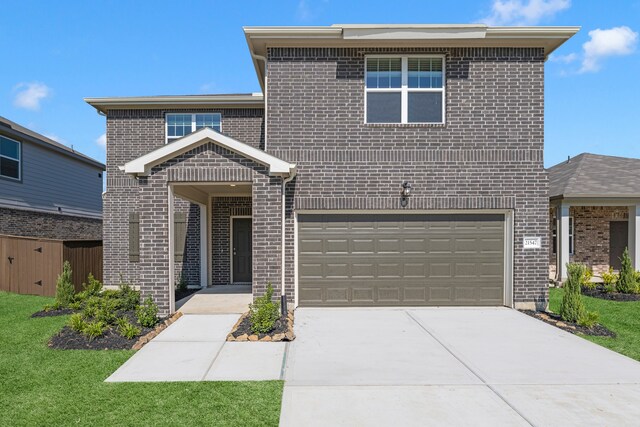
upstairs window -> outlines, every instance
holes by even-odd
[[[21,180],[21,159],[20,161],[21,149],[20,142],[1,136],[0,137],[0,177],[18,180]]]
[[[218,132],[221,132],[221,113],[199,113],[195,114],[166,114],[166,127],[167,143],[203,128],[208,127]]]
[[[445,88],[444,67],[444,55],[432,56],[366,57],[365,95],[366,123],[404,124],[413,123],[444,123]]]

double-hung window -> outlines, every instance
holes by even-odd
[[[8,178],[17,180],[21,180],[21,149],[20,142],[1,136],[0,137],[0,176],[4,178]]]
[[[166,127],[167,143],[203,128],[208,127],[216,131],[221,132],[221,113],[215,113],[177,114],[171,113],[166,115]]]
[[[435,56],[371,56],[366,58],[365,85],[365,93],[366,123],[404,124],[413,123],[444,123],[445,89],[444,55]]]
[[[574,218],[569,216],[569,252],[572,256],[574,253]],[[552,226],[552,242],[553,254],[557,254],[557,246],[558,242],[557,235],[557,220],[558,219],[554,218]]]

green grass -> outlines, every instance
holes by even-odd
[[[46,346],[47,340],[66,323],[68,316],[41,318],[30,318],[31,314],[39,310],[52,299],[0,292],[0,426],[67,425],[105,425],[109,426],[148,425],[212,425],[221,426],[278,425],[283,383],[279,381],[257,382],[113,383],[103,381],[135,352],[127,351],[53,350]]]
[[[640,301],[632,302],[618,302],[583,296],[584,301],[588,310],[598,312],[600,316],[599,322],[617,334],[616,338],[586,336],[582,336],[591,341],[632,358],[640,361]],[[550,310],[556,313],[559,312],[563,289],[553,288],[550,291]]]

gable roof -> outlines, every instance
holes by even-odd
[[[259,26],[243,28],[260,84],[264,91],[265,59],[268,47],[419,47],[543,47],[545,58],[572,36],[579,31],[580,27],[572,26],[547,26],[497,27],[480,24],[336,24],[329,26]]]
[[[0,116],[0,134],[3,134],[10,138],[23,139],[43,147],[60,153],[96,167],[103,171],[105,170],[105,165],[98,161],[52,139],[33,131],[14,122],[4,117]]]
[[[125,173],[137,176],[149,174],[152,167],[178,156],[206,143],[211,142],[254,161],[269,167],[269,174],[273,176],[291,176],[296,174],[296,165],[277,158],[261,150],[241,142],[208,128],[204,128],[163,146],[151,152],[125,164],[123,169]]]
[[[640,197],[640,159],[582,153],[564,162],[558,164],[548,169],[550,186],[549,195],[551,199],[566,198]]]

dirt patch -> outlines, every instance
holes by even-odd
[[[293,331],[293,319],[294,321],[293,311],[289,311],[287,317],[283,316],[276,320],[273,330],[266,334],[252,334],[249,313],[244,313],[227,337],[227,341],[291,341],[295,339],[295,335]]]
[[[602,299],[606,300],[627,302],[632,301],[640,301],[640,294],[630,294],[614,292],[606,292],[604,285],[597,285],[595,289],[590,289],[582,287],[581,291],[583,295]]]
[[[103,336],[90,340],[85,336],[75,331],[66,325],[60,332],[52,337],[48,344],[49,348],[67,350],[75,349],[94,350],[120,350],[131,349],[136,342],[137,338],[127,339],[111,329],[106,332]],[[146,334],[152,330],[144,327],[142,334]]]
[[[68,315],[74,313],[74,310],[66,308],[65,309],[49,310],[42,310],[32,314],[31,316],[32,318],[47,317],[66,315]]]
[[[549,324],[571,333],[576,334],[581,334],[595,336],[599,336],[616,337],[615,333],[604,326],[599,324],[594,325],[591,329],[571,322],[566,322],[558,315],[554,313],[528,310],[521,310],[523,313]]]

